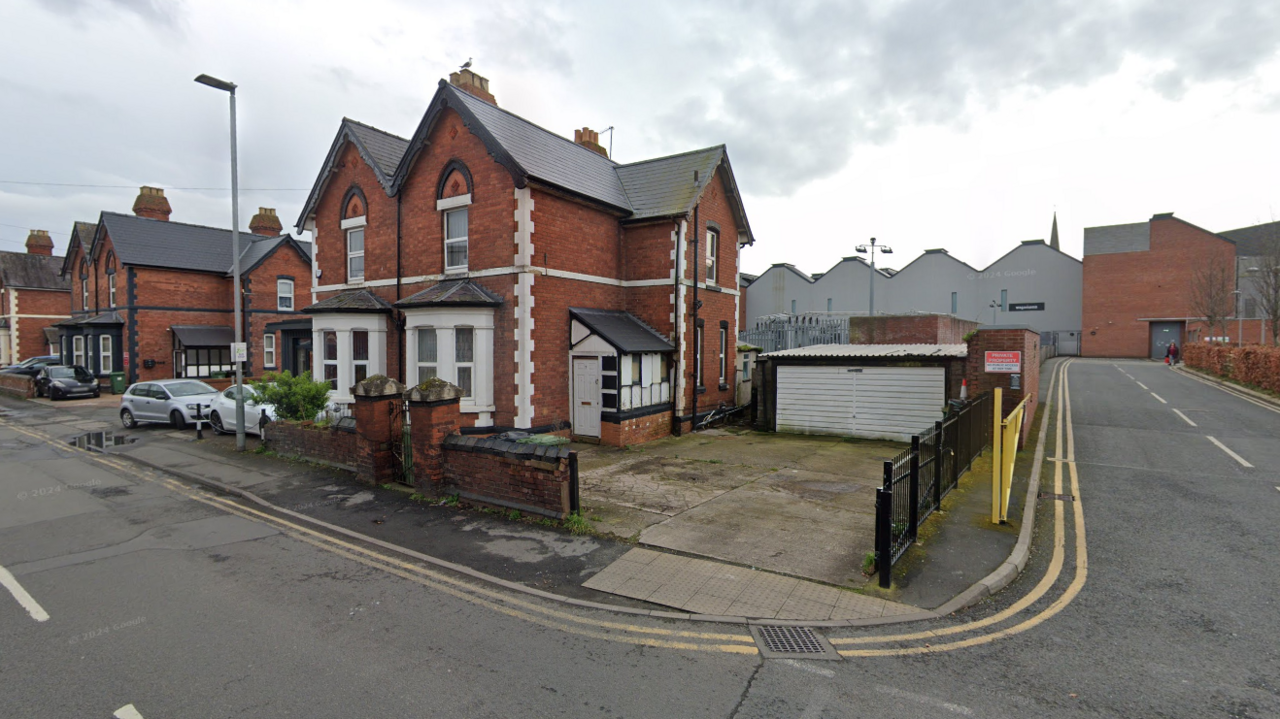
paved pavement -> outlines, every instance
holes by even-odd
[[[0,592],[0,670],[8,689],[0,695],[0,716],[107,717],[129,703],[143,716],[734,717],[1078,717],[1083,716],[1280,717],[1277,513],[1280,509],[1280,415],[1152,363],[1089,361],[1069,365],[1070,417],[1054,407],[1044,487],[1072,498],[1040,500],[1032,556],[1025,572],[1003,592],[962,613],[909,625],[825,630],[844,661],[764,660],[745,628],[601,612],[514,595],[380,552],[377,547],[323,536],[128,465],[110,464],[28,434],[70,435],[77,430],[43,414],[0,418],[0,565],[18,571],[13,579],[49,616],[39,622],[24,605]]]
[[[636,548],[629,552],[584,583],[585,587],[680,609],[697,614],[814,621],[865,619],[920,614],[919,608],[797,579],[716,562]]]

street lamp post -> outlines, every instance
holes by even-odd
[[[1237,335],[1237,339],[1238,347],[1242,347],[1243,343],[1243,320],[1241,312],[1242,291],[1237,289],[1232,292],[1235,297],[1235,312],[1237,316],[1237,322],[1238,326]]]
[[[244,451],[246,442],[242,363],[235,360],[235,350],[243,343],[241,278],[240,271],[240,253],[238,207],[238,182],[236,128],[236,99],[235,92],[237,85],[203,74],[194,79],[198,83],[229,93],[230,103],[230,146],[231,168],[233,302],[234,310],[234,335],[233,360],[235,365],[236,435],[236,451]]]
[[[874,316],[874,277],[876,273],[875,266],[875,258],[877,250],[884,254],[892,254],[892,248],[884,245],[877,246],[877,239],[872,237],[869,245],[865,244],[856,247],[856,251],[861,254],[870,254],[870,283],[869,316]]]

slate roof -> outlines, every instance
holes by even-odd
[[[623,353],[668,352],[674,351],[674,346],[663,336],[628,312],[585,308],[570,308],[570,315]]]
[[[458,280],[438,283],[411,296],[396,302],[395,306],[403,308],[430,306],[479,307],[491,307],[501,305],[503,301],[501,297],[479,284],[469,281]]]
[[[754,242],[724,145],[623,165],[442,81],[437,92],[410,140],[344,118],[296,226],[301,229],[314,211],[345,141],[349,139],[374,170],[388,196],[395,196],[408,177],[409,171],[444,109],[451,108],[460,115],[469,129],[483,141],[492,158],[510,172],[517,187],[526,187],[529,180],[545,183],[619,210],[632,220],[682,215],[689,212],[718,167],[722,169],[734,215],[749,242]]]
[[[630,219],[640,219],[678,215],[689,211],[726,153],[722,145],[621,166],[616,171],[631,205],[633,213]],[[699,183],[693,183],[696,171]]]
[[[1255,257],[1267,254],[1267,246],[1274,240],[1280,239],[1280,221],[1276,221],[1217,233],[1232,240],[1236,243],[1236,253],[1238,257]]]
[[[232,267],[232,231],[226,229],[139,217],[131,214],[102,212],[101,222],[110,237],[117,258],[124,264],[211,272],[230,275]],[[298,242],[288,235],[266,236],[241,231],[241,273],[247,273],[284,243],[292,243],[309,261],[310,257],[309,243]]]
[[[350,289],[303,309],[303,313],[312,314],[331,312],[383,312],[394,308],[391,304],[366,289]]]
[[[70,270],[68,263],[74,253],[74,249],[78,244],[82,246],[86,256],[92,247],[97,229],[97,224],[89,222],[75,221],[66,253],[61,266],[60,274],[67,274]]]
[[[65,291],[70,291],[70,279],[61,277],[61,271],[64,261],[63,257],[6,251],[0,253],[0,287],[17,289],[35,289]]]
[[[187,325],[173,325],[171,328],[179,342],[185,347],[202,347],[229,346],[234,340],[234,329],[229,326]]]
[[[343,122],[348,125],[351,132],[375,165],[375,169],[387,177],[392,177],[409,145],[409,141],[393,134],[349,118],[344,118]]]

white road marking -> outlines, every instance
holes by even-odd
[[[1202,383],[1231,395],[1239,398],[1273,412],[1280,413],[1280,409],[1272,405],[1265,403],[1241,393],[1232,390],[1203,378],[1197,376],[1189,370],[1181,374],[1189,378]]]
[[[1147,390],[1149,391],[1149,387],[1139,381],[1137,383],[1142,389]]]
[[[1153,392],[1152,391],[1152,396],[1162,403],[1167,405],[1167,401],[1162,398],[1158,395],[1157,395]]]
[[[1254,465],[1251,464],[1239,455],[1227,447],[1222,442],[1211,436],[1207,436],[1208,439],[1243,466],[1251,469]]]
[[[1178,409],[1173,409],[1171,410],[1190,425],[1190,426],[1197,427],[1198,425]]]
[[[783,659],[782,663],[804,671],[820,675],[829,678],[835,678],[835,672],[831,670],[809,665],[792,659]]]
[[[901,698],[908,699],[924,704],[943,709],[966,716],[973,716],[973,711],[967,707],[937,699],[926,695],[918,694],[883,685],[877,685],[875,688],[877,692]]]
[[[115,711],[113,715],[117,719],[144,719],[132,704],[129,704]]]
[[[6,588],[35,621],[40,622],[46,621],[51,617],[22,586],[8,570],[0,565],[0,584]]]

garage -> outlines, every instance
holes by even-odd
[[[905,441],[942,418],[949,392],[948,369],[952,362],[964,362],[965,345],[823,345],[765,354],[772,375],[774,430],[780,432]]]

